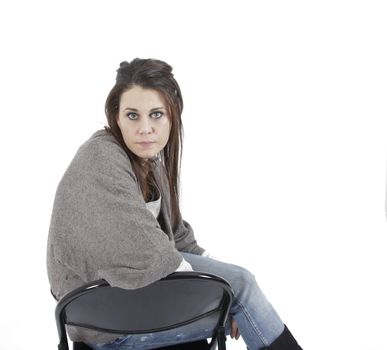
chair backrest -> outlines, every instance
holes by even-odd
[[[99,280],[86,284],[67,294],[58,302],[55,312],[58,331],[60,339],[60,349],[68,349],[65,324],[69,325],[78,326],[105,332],[121,334],[132,334],[151,333],[170,329],[185,325],[203,318],[207,318],[213,321],[215,331],[222,333],[232,303],[233,295],[232,289],[228,282],[216,275],[196,271],[194,272],[176,272],[145,287],[137,289],[124,289],[110,286],[105,280]]]

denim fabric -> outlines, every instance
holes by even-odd
[[[256,350],[269,345],[281,334],[285,327],[278,314],[262,292],[257,283],[254,275],[245,268],[235,265],[226,263],[207,257],[183,252],[182,255],[192,266],[195,271],[207,272],[215,274],[223,278],[229,282],[234,292],[234,300],[229,314],[236,320],[242,338],[249,350]],[[118,349],[122,350],[131,349],[138,349],[143,350],[202,339],[208,338],[212,338],[212,329],[202,321],[201,324],[187,325],[171,330],[148,334],[127,335],[117,339],[112,342],[103,344],[89,344],[89,346],[96,350],[109,350]],[[226,335],[230,335],[231,331],[230,317],[226,324]]]

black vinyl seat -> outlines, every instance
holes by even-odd
[[[195,322],[199,325],[203,320],[208,324],[213,325],[213,332],[210,344],[206,339],[193,342],[171,345],[157,349],[170,350],[190,350],[197,349],[204,350],[213,349],[226,350],[226,343],[225,326],[233,298],[233,290],[227,281],[216,275],[202,272],[191,271],[193,272],[175,272],[162,279],[142,288],[134,289],[124,289],[110,286],[105,280],[92,281],[66,294],[58,303],[55,310],[55,315],[60,342],[58,346],[58,350],[69,350],[65,325],[72,325],[100,331],[118,334],[139,334],[159,332],[172,329]],[[74,343],[73,350],[90,349],[85,343]]]

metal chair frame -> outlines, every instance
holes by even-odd
[[[138,334],[151,333],[168,330],[192,323],[207,317],[215,322],[214,331],[211,341],[208,346],[213,350],[218,346],[218,350],[226,350],[225,324],[230,310],[233,298],[233,291],[228,282],[221,277],[208,273],[192,271],[193,272],[176,272],[143,288],[133,289],[125,289],[111,286],[104,280],[99,280],[88,283],[66,294],[58,303],[55,310],[56,323],[60,342],[58,346],[58,350],[69,350],[65,325],[71,325],[116,334]],[[166,350],[169,348],[177,350],[182,345],[180,349],[187,349],[188,342],[158,349]],[[83,343],[74,343],[73,349],[88,349],[87,345]],[[199,348],[202,343],[197,342]]]

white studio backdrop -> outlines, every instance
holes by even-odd
[[[49,291],[45,262],[46,241],[52,205],[57,184],[79,146],[96,130],[105,126],[104,104],[120,62],[138,57],[162,59],[172,65],[184,97],[183,121],[185,132],[181,179],[183,217],[193,226],[198,243],[220,259],[246,267],[255,275],[258,283],[304,349],[386,350],[385,331],[387,309],[386,256],[387,233],[385,207],[387,155],[386,95],[387,91],[386,4],[381,1],[165,1],[4,1],[0,3],[1,62],[0,66],[1,120],[1,188],[2,220],[0,261],[2,269],[0,335],[0,349],[12,350],[26,348],[53,349],[57,344],[53,301]],[[241,350],[245,347],[242,338],[226,342],[230,350]]]

